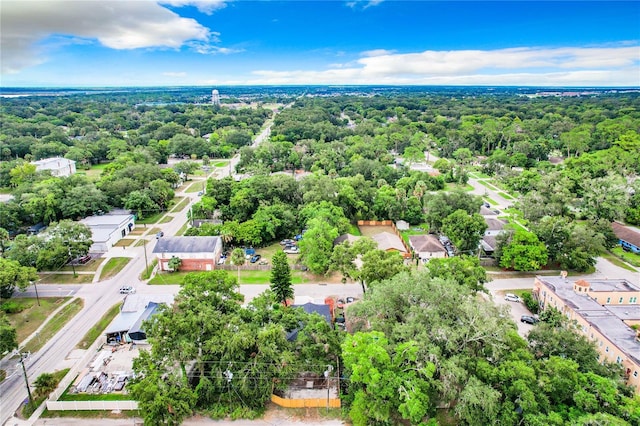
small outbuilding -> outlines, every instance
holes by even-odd
[[[625,251],[629,251],[635,253],[640,253],[640,231],[628,226],[626,226],[621,223],[617,222],[613,222],[611,225],[614,232],[619,241],[619,243]]]
[[[218,236],[176,236],[172,237],[160,237],[153,251],[156,255],[158,260],[158,264],[161,271],[168,271],[172,269],[167,265],[173,256],[181,260],[179,271],[210,271],[214,269],[222,253],[222,239]]]

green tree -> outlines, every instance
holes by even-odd
[[[302,240],[300,240],[299,245],[302,260],[312,273],[319,274],[325,274],[329,268],[333,246],[333,242],[338,236],[338,230],[325,220],[315,218],[307,221],[307,229]]]
[[[53,374],[49,373],[41,373],[37,378],[34,383],[35,389],[35,393],[36,397],[46,397],[55,390],[57,386],[57,382]]]
[[[124,205],[126,209],[134,211],[138,219],[142,219],[160,211],[160,208],[151,198],[148,191],[137,190],[131,192],[126,198]]]
[[[417,342],[411,341],[396,346],[390,344],[382,332],[374,331],[370,332],[348,335],[342,345],[344,366],[350,374],[349,393],[353,399],[349,408],[349,415],[354,425],[387,424],[400,424],[402,420],[409,421],[413,424],[420,424],[426,418],[435,413],[435,406],[430,399],[430,392],[434,384],[432,379],[436,369],[433,363],[419,361]]]
[[[477,213],[471,215],[463,210],[457,210],[445,218],[442,222],[442,231],[451,241],[455,247],[456,251],[460,254],[474,252],[478,249],[479,242],[488,226],[482,216]]]
[[[362,257],[362,265],[359,272],[360,281],[364,292],[366,287],[370,287],[372,283],[382,281],[390,278],[401,272],[406,270],[402,256],[397,251],[387,251],[376,249],[366,252]]]
[[[4,356],[4,354],[18,348],[17,333],[15,327],[12,326],[4,312],[0,311],[0,356]]]
[[[481,291],[487,293],[488,291],[484,285],[490,280],[485,269],[481,266],[478,258],[474,256],[469,256],[464,255],[447,258],[435,258],[430,260],[426,265],[429,274],[432,278],[451,279],[461,285],[466,287],[474,292]]]
[[[35,281],[39,278],[34,267],[22,266],[16,261],[10,259],[0,258],[0,298],[5,299],[11,298],[15,289],[17,288],[21,291],[25,290],[31,282]]]
[[[547,264],[548,258],[547,249],[544,243],[539,241],[537,236],[533,233],[522,230],[517,230],[513,235],[511,239],[506,245],[501,247],[500,252],[501,253],[499,261],[500,266],[504,268],[510,268],[517,271],[535,271]]]
[[[294,292],[291,281],[291,273],[286,254],[281,250],[276,252],[272,258],[272,268],[270,280],[271,285],[271,289],[277,301],[287,305],[287,299],[292,299],[294,295]]]
[[[230,260],[233,265],[237,266],[237,277],[239,283],[240,281],[240,267],[244,265],[246,260],[245,253],[243,249],[241,248],[237,248],[232,251]]]
[[[2,257],[6,257],[6,250],[9,246],[10,244],[10,240],[8,231],[5,229],[0,227],[0,256]]]
[[[176,272],[178,271],[182,263],[182,260],[178,257],[174,256],[173,255],[169,261],[168,261],[167,265],[170,270],[171,268],[171,271]]]

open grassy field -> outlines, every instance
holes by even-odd
[[[188,193],[192,193],[202,191],[206,188],[206,180],[203,180],[192,183],[184,192]]]
[[[601,257],[605,258],[606,259],[610,262],[617,266],[630,271],[634,272],[638,271],[637,270],[625,262],[621,260],[618,256],[610,252],[604,252],[606,253],[601,253]]]
[[[121,302],[118,302],[111,307],[95,325],[94,324],[85,335],[81,341],[76,347],[79,349],[88,349],[93,343],[102,333],[106,328],[120,312]]]
[[[640,268],[640,255],[633,253],[624,251],[619,245],[611,250],[612,253],[619,258],[632,265]]]
[[[53,297],[49,298],[45,298],[41,297],[39,307],[35,298],[14,298],[10,300],[24,308],[21,312],[12,314],[6,314],[12,326],[16,328],[18,342],[21,343],[30,335],[45,321],[47,317],[61,305],[66,302],[70,298],[57,298]]]
[[[124,238],[112,245],[115,247],[127,247],[131,245],[136,240],[128,238]]]
[[[95,272],[105,259],[103,258],[94,258],[85,264],[75,265],[75,270],[78,272]],[[59,270],[63,271],[73,271],[73,267],[70,265],[66,265]]]
[[[91,284],[95,275],[91,273],[87,274],[78,274],[74,277],[72,273],[63,274],[55,273],[49,273],[45,272],[43,273],[39,273],[40,279],[41,282],[47,284]]]
[[[171,209],[171,212],[179,212],[183,210],[188,206],[190,200],[188,199],[190,198],[179,197],[175,197],[177,198],[181,198],[181,199],[173,209]]]
[[[216,161],[212,163],[214,167],[224,167],[228,165],[229,161],[227,160],[216,160]]]
[[[77,298],[64,307],[47,322],[34,339],[32,339],[20,349],[24,352],[35,352],[43,346],[79,312],[84,307],[84,299]]]
[[[124,257],[114,257],[109,259],[103,268],[100,278],[101,280],[105,280],[110,278],[114,276],[120,272],[129,262],[132,258]]]

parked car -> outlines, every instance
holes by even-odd
[[[164,236],[164,232],[162,231],[158,232],[156,235],[156,239],[158,239]]]
[[[521,300],[518,296],[510,293],[508,293],[505,295],[505,299],[506,301],[515,302],[520,302]]]
[[[291,247],[287,247],[282,251],[287,254],[298,254],[299,252],[299,248],[294,246],[289,246]]]
[[[225,256],[221,256],[217,263],[218,265],[222,265],[225,264],[226,260],[226,257]]]
[[[484,207],[489,208],[490,208],[490,204],[487,202],[483,202]]]
[[[528,315],[522,315],[521,318],[521,322],[531,324],[536,324],[539,320],[536,318],[532,316]]]
[[[250,263],[255,263],[261,259],[261,255],[257,254],[254,254],[250,259]]]
[[[130,286],[122,286],[119,290],[120,294],[132,294],[136,292],[136,291],[134,287],[129,285]]]
[[[285,239],[280,242],[280,245],[287,246],[291,246],[297,244],[295,243],[297,242],[292,239]]]
[[[199,196],[205,195],[204,194],[204,192],[202,191],[200,191],[196,194]]]
[[[82,256],[78,258],[78,262],[82,264],[84,264],[91,260],[92,256],[88,254],[83,256]]]
[[[346,303],[352,303],[356,300],[358,299],[354,297],[347,297],[346,299]]]

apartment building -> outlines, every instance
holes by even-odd
[[[533,293],[543,309],[553,306],[569,319],[577,324],[579,331],[595,342],[600,355],[600,361],[606,360],[622,365],[629,385],[634,387],[640,395],[640,303],[640,286],[623,279],[614,279],[572,280],[565,277],[555,277],[537,276],[535,279]]]

